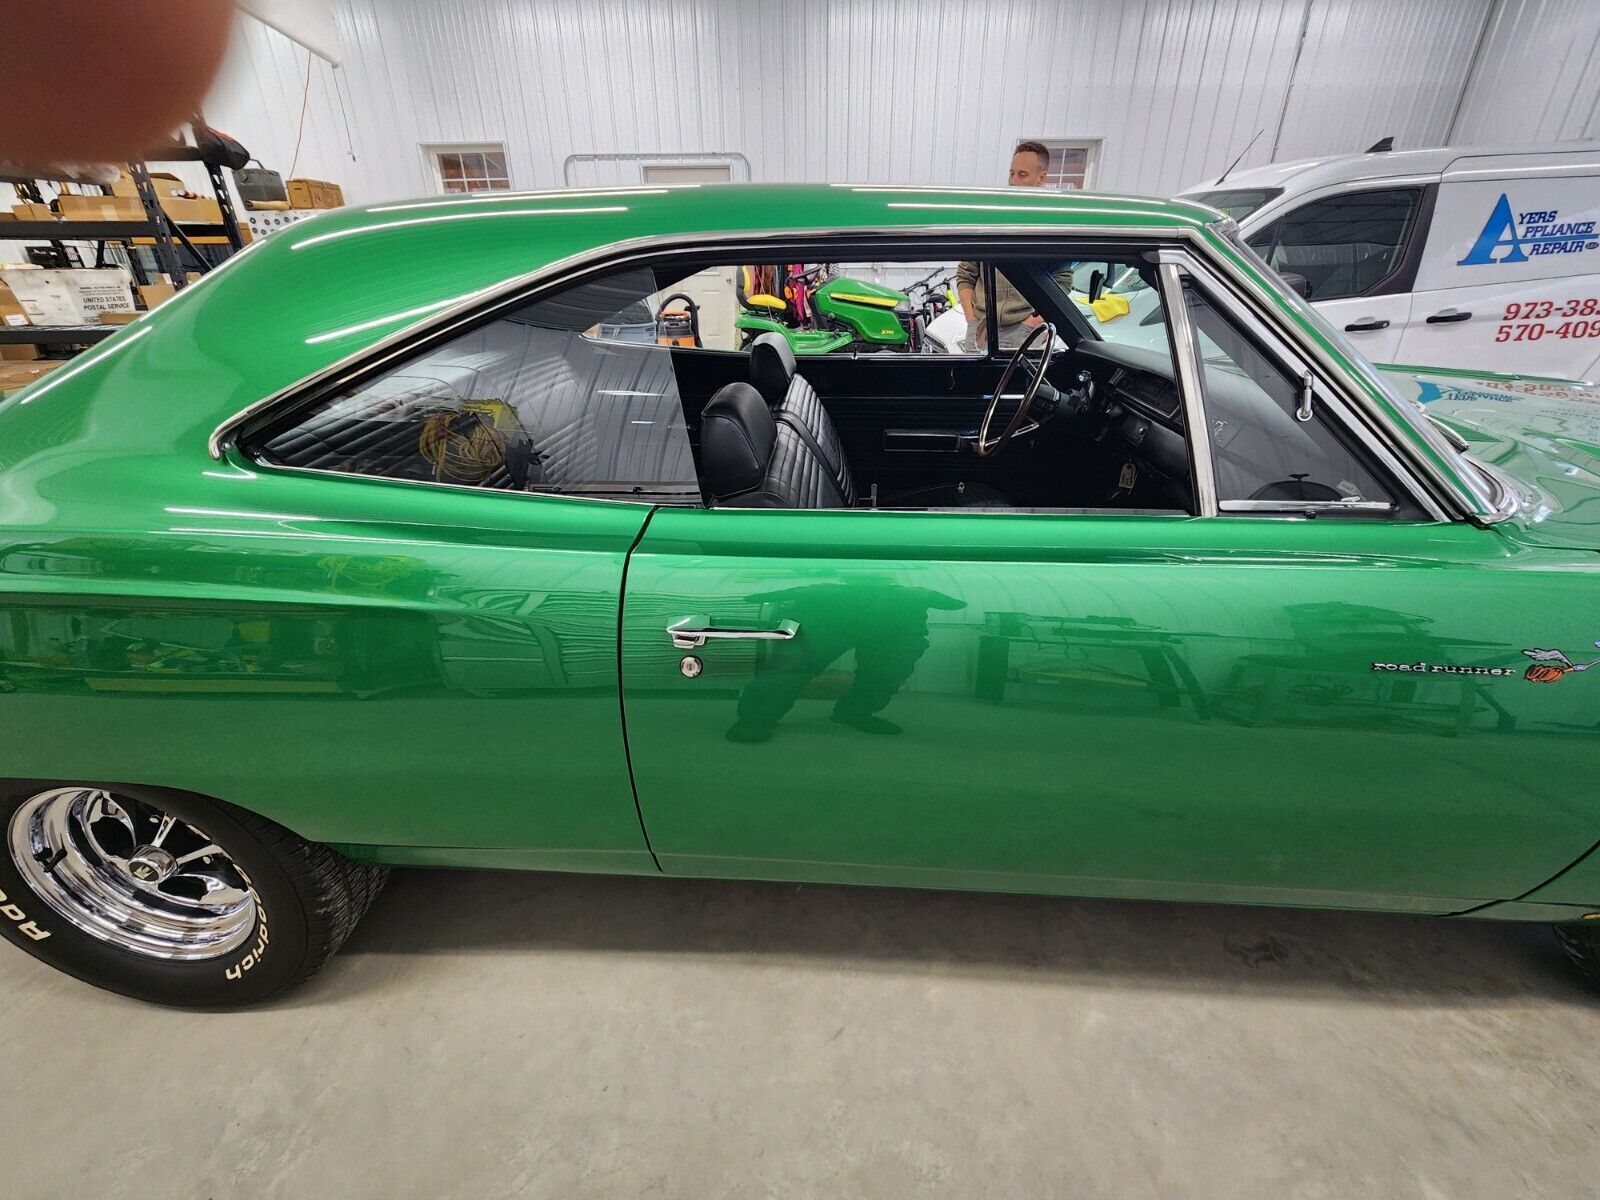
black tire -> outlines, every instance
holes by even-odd
[[[90,984],[145,1001],[184,1008],[230,1008],[260,1003],[309,979],[341,947],[387,879],[387,868],[360,864],[257,815],[228,804],[194,794],[119,784],[105,788],[114,796],[142,802],[203,830],[246,876],[256,901],[255,924],[242,944],[215,957],[180,961],[157,957],[86,932],[55,909],[17,866],[8,832],[15,814],[30,798],[57,785],[40,783],[7,788],[0,802],[0,934],[41,961]]]
[[[1562,924],[1553,927],[1558,940],[1568,956],[1592,986],[1600,990],[1600,921],[1580,924]]]

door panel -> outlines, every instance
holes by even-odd
[[[1006,491],[1015,463],[979,460],[968,448],[954,452],[891,448],[884,435],[889,430],[975,432],[986,401],[1004,368],[1006,360],[922,354],[908,355],[821,356],[800,360],[799,369],[824,400],[861,487],[876,483],[883,493],[949,479],[985,482]]]
[[[632,765],[645,824],[664,869],[677,873],[1450,911],[1528,890],[1589,848],[1600,825],[1593,805],[1574,799],[1600,716],[1600,691],[1539,687],[1523,681],[1524,647],[1592,642],[1572,573],[1541,574],[1494,533],[1463,527],[1236,519],[664,510],[656,515],[630,561],[623,625],[624,696]],[[722,626],[770,631],[797,624],[791,641],[715,640],[689,651],[674,648],[665,627],[695,614]],[[1501,674],[1413,673],[1415,663],[1492,668]],[[692,679],[679,666],[686,653],[704,665]]]
[[[1346,333],[1352,344],[1371,362],[1385,363],[1399,361],[1400,348],[1412,311],[1412,295],[1406,293],[1366,297],[1355,297],[1318,303],[1314,305],[1329,322]]]
[[[1600,345],[1600,275],[1577,276],[1420,292],[1413,297],[1413,315],[1398,350],[1398,362],[1425,366],[1535,374],[1582,380]]]
[[[1416,282],[1411,322],[1399,348],[1400,362],[1582,378],[1600,343],[1600,244],[1593,233],[1600,214],[1600,185],[1591,156],[1531,155],[1486,161],[1470,157],[1459,160],[1444,177]]]

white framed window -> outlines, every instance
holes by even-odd
[[[447,194],[494,190],[510,190],[510,185],[504,143],[465,143],[465,144],[424,145],[424,151],[439,190]]]
[[[1073,139],[1031,138],[1022,140],[1038,140],[1049,149],[1050,157],[1046,186],[1060,190],[1080,190],[1090,186],[1100,149],[1100,139]]]

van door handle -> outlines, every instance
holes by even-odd
[[[1469,311],[1464,311],[1453,308],[1447,308],[1425,318],[1428,324],[1456,323],[1470,319],[1473,314]]]
[[[799,623],[793,620],[781,620],[772,629],[724,628],[715,627],[707,616],[689,616],[667,625],[666,631],[676,649],[685,650],[701,648],[708,639],[731,640],[792,640],[799,633]]]
[[[1391,323],[1388,319],[1367,318],[1347,324],[1343,327],[1346,332],[1357,332],[1378,331],[1389,327]]]

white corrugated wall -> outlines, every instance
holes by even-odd
[[[1499,0],[1489,22],[1471,83],[1460,109],[1459,128],[1478,140],[1517,142],[1534,138],[1556,140],[1600,137],[1600,3],[1595,0]]]
[[[1357,150],[1390,133],[1400,146],[1600,136],[1600,0],[806,0],[333,0],[347,58],[337,70],[248,18],[206,110],[213,123],[236,134],[271,167],[300,174],[339,181],[354,202],[432,191],[423,144],[503,141],[516,187],[638,181],[643,161],[727,161],[736,178],[1001,183],[1010,147],[1019,136],[1101,139],[1094,187],[1166,193],[1219,170],[1262,130],[1245,163]]]

